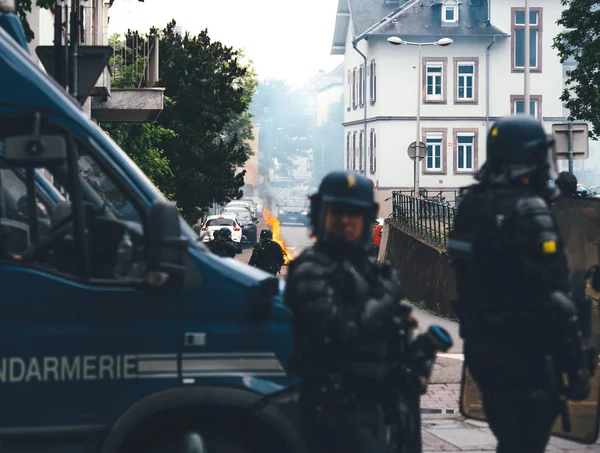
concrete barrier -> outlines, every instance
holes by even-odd
[[[412,301],[423,301],[428,309],[444,316],[454,316],[451,301],[456,298],[456,292],[453,274],[445,251],[434,247],[416,238],[405,232],[392,220],[386,218],[379,255],[379,260],[388,260],[396,271],[405,291],[405,297]]]

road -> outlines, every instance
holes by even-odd
[[[458,334],[458,326],[456,322],[437,316],[427,311],[414,307],[414,314],[419,323],[420,330],[424,331],[432,324],[438,324],[450,333],[454,342],[453,347],[445,354],[438,354],[431,381],[431,383],[447,384],[460,382],[463,361],[462,348],[462,341]],[[281,235],[286,244],[294,257],[299,255],[303,249],[311,245],[312,242],[309,236],[309,231],[306,227],[286,225],[281,227]],[[244,252],[237,258],[247,263],[251,257],[252,247],[247,247]],[[281,272],[285,274],[285,267]],[[264,227],[259,224],[259,229]]]

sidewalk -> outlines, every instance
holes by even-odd
[[[431,416],[423,415],[422,426],[423,452],[436,453],[455,451],[468,451],[472,453],[495,451],[496,447],[496,442],[495,438],[485,423],[472,420],[465,420],[460,416]],[[584,453],[600,452],[600,442],[590,445],[580,444],[555,437],[552,438],[545,452]]]
[[[429,384],[427,393],[421,398],[421,414],[459,414],[460,387],[461,383],[452,383],[450,384]]]

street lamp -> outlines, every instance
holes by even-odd
[[[422,65],[422,46],[438,46],[445,47],[452,44],[453,40],[449,38],[442,38],[437,41],[433,42],[420,43],[405,41],[399,37],[390,37],[386,40],[393,45],[399,45],[418,46],[418,64],[417,93],[417,108],[416,131],[416,150],[417,154],[414,160],[414,195],[416,198],[419,194],[419,171],[418,167],[420,159],[418,155],[419,145],[421,141],[420,114],[421,105]]]

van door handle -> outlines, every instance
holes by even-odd
[[[186,346],[205,346],[206,344],[206,334],[204,333],[195,333],[191,332],[193,333],[185,333],[185,337],[184,344]]]

